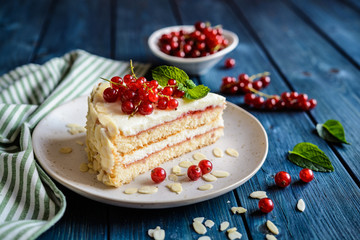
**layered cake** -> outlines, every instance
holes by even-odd
[[[154,168],[167,161],[186,153],[213,143],[223,135],[224,125],[222,115],[226,103],[225,98],[217,94],[209,93],[204,97],[196,100],[190,100],[183,98],[177,98],[178,105],[176,109],[172,110],[167,109],[163,110],[159,109],[155,106],[151,114],[147,115],[137,113],[131,115],[124,113],[118,102],[109,102],[104,100],[104,90],[109,88],[110,84],[106,82],[96,86],[88,99],[88,110],[86,127],[87,131],[87,148],[89,165],[97,174],[97,179],[107,185],[118,187],[131,181],[137,176]]]

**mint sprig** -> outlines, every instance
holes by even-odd
[[[332,165],[330,160],[326,154],[315,145],[311,143],[306,142],[302,142],[302,143],[297,144],[292,151],[289,151],[289,153],[288,157],[290,161],[299,166],[304,168],[308,168],[315,171],[326,172],[332,172],[334,171],[334,167]]]
[[[167,66],[159,66],[152,70],[152,75],[153,79],[158,81],[159,85],[165,87],[169,79],[174,79],[177,81],[177,85],[178,89],[185,92],[184,98],[193,100],[194,99],[198,99],[202,98],[206,96],[210,90],[207,86],[201,85],[196,85],[183,70],[180,69],[173,66]]]
[[[317,124],[316,127],[317,133],[318,131],[319,136],[327,141],[336,143],[340,143],[351,144],[345,140],[345,133],[344,129],[342,125],[339,121],[331,119],[322,124]]]

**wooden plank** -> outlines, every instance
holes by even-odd
[[[243,223],[240,215],[233,215],[229,209],[233,206],[237,206],[236,200],[233,193],[231,192],[220,197],[200,203],[187,206],[167,209],[150,210],[142,209],[134,209],[114,207],[110,207],[109,213],[110,219],[110,239],[149,239],[148,233],[148,229],[153,229],[159,226],[166,231],[166,239],[197,239],[202,236],[194,231],[192,224],[195,217],[203,217],[207,220],[212,220],[215,224],[211,229],[207,227],[207,233],[204,235],[211,237],[211,239],[226,239],[226,231],[224,232],[219,231],[219,226],[223,221],[227,221],[230,223],[230,227],[235,227],[239,228]],[[248,239],[244,231],[242,239]]]
[[[111,37],[110,32],[111,28],[110,9],[111,11],[110,1],[88,1],[84,0],[78,1],[64,0],[66,1],[57,1],[45,31],[45,35],[36,56],[36,62],[42,63],[54,57],[61,56],[72,50],[78,49],[82,49],[91,53],[105,57],[111,57]]]
[[[319,31],[321,33],[343,51],[360,70],[360,47],[356,47],[359,45],[360,33],[360,14],[352,8],[335,0],[325,1],[317,0],[315,1],[292,1],[298,11],[300,8],[300,15],[313,24],[314,24]]]
[[[151,53],[149,47],[148,49],[147,40],[151,33],[161,28],[168,26],[177,25],[176,20],[173,14],[172,7],[169,1],[160,0],[156,2],[156,8],[153,1],[145,0],[141,0],[139,1],[127,1],[117,2],[116,7],[116,58],[118,59],[127,61],[131,59],[144,62],[163,63]]]
[[[94,54],[97,54],[106,57],[110,57],[111,53],[110,38],[110,31],[111,27],[110,18],[110,1],[81,1],[64,0],[57,1],[52,13],[45,31],[45,35],[36,56],[36,62],[42,63],[54,57],[61,56],[71,50],[80,48]],[[108,228],[107,221],[108,217],[107,212],[108,205],[99,203],[83,197],[63,187],[60,187],[67,199],[68,205],[65,213],[62,219],[50,229],[39,237],[39,239],[107,239],[107,234]]]
[[[36,45],[40,37],[42,28],[52,1],[39,1],[36,5],[36,7],[32,7],[33,3],[29,1],[13,0],[15,1],[2,1],[0,9],[0,52],[2,53],[0,59],[0,75],[5,73],[20,65],[28,63],[34,51]],[[31,7],[32,11],[28,11]]]
[[[324,141],[313,134],[314,125],[305,113],[299,112],[274,112],[256,111],[252,109],[247,109],[260,120],[268,134],[269,140],[269,154],[263,167],[251,180],[237,189],[241,204],[249,210],[246,216],[246,221],[250,230],[251,237],[255,239],[263,239],[268,231],[264,223],[268,219],[279,225],[280,233],[279,238],[283,239],[312,239],[341,238],[355,236],[357,229],[351,221],[359,221],[356,217],[359,213],[359,200],[360,192],[357,186],[334,154],[332,150]],[[215,24],[222,24],[225,28],[237,33],[240,40],[239,46],[228,56],[236,59],[237,64],[234,69],[226,70],[222,68],[223,62],[219,63],[213,70],[201,78],[201,81],[215,91],[219,90],[222,77],[227,75],[236,77],[239,73],[245,72],[251,74],[267,70],[272,73],[272,82],[265,92],[271,94],[289,90],[286,83],[282,77],[282,72],[277,72],[277,65],[272,65],[272,60],[268,58],[248,31],[239,21],[238,15],[244,10],[251,16],[251,22],[257,22],[256,18],[262,19],[266,22],[270,20],[269,13],[273,17],[283,14],[284,9],[277,11],[277,6],[271,6],[272,2],[268,3],[266,7],[260,8],[260,2],[239,2],[239,9],[232,4],[227,6],[220,1],[205,2],[189,2],[179,1],[180,12],[185,24],[191,24],[198,20],[207,20]],[[317,145],[329,155],[336,169],[336,173],[315,173],[317,179],[309,184],[304,184],[299,181],[298,174],[301,168],[297,167],[286,159],[287,151],[291,150],[296,143],[310,141]],[[266,190],[275,203],[275,210],[269,214],[263,214],[258,211],[258,201],[248,197],[251,192],[257,190]],[[282,170],[289,172],[293,178],[293,184],[285,189],[280,189],[274,186],[273,175]],[[308,209],[303,213],[297,212],[295,208],[298,198],[303,198],[308,205]],[[239,104],[243,101],[241,96],[232,96],[227,99]],[[345,207],[339,195],[344,194],[349,198],[349,203]],[[287,54],[276,56],[275,61],[279,58],[289,61],[287,57],[289,50],[283,49]],[[286,45],[278,37],[274,37],[273,44],[277,41],[280,48]],[[352,225],[345,230],[338,226],[343,223]],[[272,28],[269,33],[280,32]],[[285,24],[289,19],[281,19]],[[196,11],[196,16],[190,13]],[[253,8],[249,13],[248,8]],[[264,29],[266,24],[262,22]],[[259,33],[262,39],[263,34]],[[190,12],[185,16],[186,12]]]
[[[322,123],[329,119],[338,119],[343,125],[347,135],[347,139],[355,146],[360,145],[360,128],[354,124],[360,117],[359,107],[360,101],[358,94],[360,87],[360,82],[355,79],[360,79],[360,74],[357,68],[353,65],[316,32],[286,6],[282,3],[276,0],[273,4],[257,1],[250,5],[247,1],[243,1],[238,4],[240,10],[246,17],[249,23],[254,30],[264,46],[293,87],[296,91],[308,93],[309,97],[318,99],[318,106],[310,112],[316,122]],[[360,167],[357,161],[360,155],[360,149],[352,147],[348,145],[330,145],[335,148],[347,166],[348,170],[356,177],[357,181],[360,179]],[[254,15],[256,11],[261,11],[261,14]],[[278,31],[278,29],[283,29],[283,31]]]

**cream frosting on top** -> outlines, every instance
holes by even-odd
[[[99,120],[104,126],[110,126],[110,135],[117,134],[119,130],[123,135],[128,136],[135,135],[140,132],[146,130],[162,123],[168,122],[176,119],[190,111],[195,111],[204,110],[211,105],[215,107],[219,106],[221,107],[225,106],[226,99],[222,96],[213,93],[209,93],[203,98],[195,100],[188,100],[181,98],[177,98],[179,105],[177,110],[160,110],[155,107],[153,113],[149,115],[136,114],[130,118],[128,114],[123,113],[121,109],[121,104],[118,102],[111,103],[105,102],[102,96],[103,90],[109,86],[109,83],[102,83],[95,87],[91,95],[92,99],[88,102],[92,104]]]

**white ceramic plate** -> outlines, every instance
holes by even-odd
[[[259,121],[249,113],[234,104],[228,103],[224,113],[225,129],[225,136],[212,145],[184,155],[162,165],[169,175],[172,167],[184,160],[192,160],[192,156],[196,151],[205,154],[213,163],[213,170],[224,170],[230,173],[229,177],[219,179],[212,183],[213,189],[205,191],[196,190],[200,186],[208,183],[203,180],[190,181],[186,175],[179,178],[184,190],[181,194],[171,193],[165,185],[172,182],[167,179],[159,184],[153,183],[150,176],[150,171],[139,176],[131,183],[117,188],[109,187],[96,180],[96,175],[88,172],[81,172],[79,168],[81,163],[87,162],[87,156],[83,146],[79,145],[78,141],[85,142],[85,133],[71,135],[68,131],[66,124],[73,123],[84,126],[86,121],[87,105],[87,97],[80,97],[55,109],[38,124],[33,133],[33,147],[38,161],[45,171],[58,182],[79,194],[94,200],[114,205],[135,208],[166,208],[187,205],[217,197],[238,187],[252,177],[260,168],[264,162],[268,151],[268,141],[266,132]],[[158,186],[158,192],[150,195],[137,193],[132,195],[125,194],[124,189],[132,187],[140,187],[145,185]],[[211,151],[216,147],[224,150],[230,147],[236,149],[240,156],[236,158],[224,154],[223,158],[215,158]],[[63,147],[70,147],[74,150],[68,154],[63,154],[58,151]],[[185,167],[181,171],[186,172]]]

